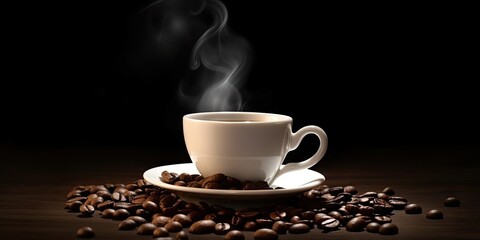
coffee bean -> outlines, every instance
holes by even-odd
[[[229,232],[225,235],[224,239],[227,240],[245,240],[245,236],[241,231],[237,230],[233,230]]]
[[[161,174],[161,180],[166,183],[173,183],[175,179],[175,176],[171,174],[169,174],[171,173],[165,170]]]
[[[393,206],[394,210],[400,210],[404,209],[407,204],[407,202],[406,201],[391,199],[389,199],[388,202]]]
[[[155,229],[152,234],[154,238],[165,237],[169,237],[170,234],[169,233],[167,229],[163,227],[159,227],[155,228]]]
[[[73,198],[77,197],[81,197],[82,196],[81,192],[83,191],[81,190],[73,190],[69,192],[66,197],[67,200]]]
[[[152,223],[157,226],[159,227],[163,227],[168,223],[171,221],[171,217],[161,216],[157,216],[153,218]]]
[[[257,231],[255,230],[259,229],[259,224],[255,221],[249,220],[251,221],[246,221],[243,227],[245,229],[243,230],[250,231]]]
[[[269,214],[271,220],[272,219],[274,221],[278,221],[284,219],[286,216],[286,212],[280,211],[274,211]],[[312,213],[314,214],[313,211]]]
[[[444,206],[449,207],[459,207],[460,205],[460,200],[454,197],[449,197],[444,200]]]
[[[186,231],[181,231],[177,233],[175,239],[176,240],[187,240],[189,239],[188,235]]]
[[[278,233],[276,234],[286,234],[289,228],[289,226],[286,222],[282,221],[276,221],[273,225],[271,229]]]
[[[381,226],[381,224],[377,222],[372,222],[368,223],[366,227],[366,231],[373,233],[378,233],[379,229]]]
[[[183,214],[177,214],[172,217],[172,221],[175,221],[181,223],[183,227],[190,227],[190,226],[192,223],[192,221],[187,215]]]
[[[154,231],[154,230],[158,227],[151,223],[145,223],[141,225],[140,225],[137,230],[137,234],[142,235],[152,235]]]
[[[124,220],[130,216],[130,214],[128,210],[124,209],[117,209],[113,214],[113,219],[116,220]]]
[[[217,173],[219,174],[213,174],[215,175],[208,176],[204,178],[202,183],[202,187],[205,187],[206,184],[212,182],[220,183],[226,181],[227,176],[221,173]]]
[[[91,227],[82,227],[78,229],[76,233],[76,236],[80,238],[92,238],[96,235]]]
[[[216,224],[214,221],[210,220],[201,220],[194,223],[189,227],[188,232],[194,234],[207,234],[215,232],[215,228]]]
[[[406,205],[404,209],[405,209],[405,213],[408,214],[421,214],[422,212],[422,207],[417,204],[412,203],[407,205]]]
[[[388,201],[378,198],[374,198],[373,201],[374,212],[376,213],[383,214],[388,214],[392,212],[394,210],[392,205],[388,203]]]
[[[274,230],[266,228],[264,228],[257,230],[254,234],[254,239],[257,240],[278,240],[278,235]]]
[[[75,202],[68,203],[66,208],[70,210],[72,212],[79,212],[80,210],[80,208],[84,203],[80,201],[73,201]]]
[[[138,225],[140,225],[147,222],[148,221],[144,218],[139,216],[131,216],[126,219],[132,220]]]
[[[364,231],[362,230],[366,227],[367,223],[363,218],[359,217],[353,217],[346,225],[346,230],[351,232],[355,232]]]
[[[303,223],[297,223],[293,224],[289,227],[288,232],[292,234],[301,234],[310,232],[310,228],[307,224]]]
[[[137,224],[134,220],[128,219],[127,219],[123,220],[123,221],[119,223],[118,228],[120,230],[132,230],[136,228]]]
[[[115,213],[115,210],[110,208],[103,210],[101,214],[101,217],[104,218],[108,219],[112,219]]]
[[[142,206],[143,208],[151,213],[155,213],[159,211],[159,207],[155,202],[148,200],[149,201],[144,201],[142,204]]]
[[[427,212],[426,217],[428,219],[443,219],[443,213],[441,211],[437,210],[433,209],[435,210],[431,210]]]
[[[393,196],[395,194],[395,190],[394,192],[393,188],[389,187],[386,187],[383,191],[383,193],[388,194],[386,195]]]
[[[353,195],[353,194],[357,194],[358,192],[358,191],[355,186],[348,185],[350,186],[346,186],[343,188],[344,192],[345,192],[349,193]]]
[[[378,230],[379,233],[383,235],[393,235],[398,234],[398,228],[395,224],[391,223],[386,223],[382,225],[381,225],[379,229]]]
[[[92,205],[88,205],[84,204],[79,207],[79,209],[80,213],[84,216],[92,216],[94,214],[95,210],[95,209]]]
[[[377,215],[379,216],[374,216],[373,221],[376,222],[380,223],[381,224],[388,223],[392,222],[392,218],[388,216],[382,215]]]
[[[98,204],[97,207],[100,211],[102,211],[108,208],[113,208],[114,206],[114,201],[110,200],[107,200],[103,202]]]
[[[231,228],[230,224],[226,223],[217,223],[215,226],[215,233],[219,235],[224,235],[230,231],[231,229]]]
[[[166,229],[170,232],[178,232],[182,230],[183,229],[183,225],[181,223],[173,221],[171,221],[164,225],[165,229]]]
[[[322,222],[329,219],[330,219],[334,218],[324,213],[317,213],[314,220],[317,225],[321,225]]]
[[[338,228],[340,225],[340,221],[334,218],[329,218],[331,219],[327,219],[321,222],[321,224],[317,225],[320,228],[326,231],[330,231],[338,229]]]

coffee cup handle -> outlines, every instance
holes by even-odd
[[[328,143],[328,139],[326,134],[323,129],[317,126],[311,125],[310,126],[306,126],[300,129],[296,132],[291,134],[291,141],[290,146],[288,150],[289,152],[295,150],[300,144],[303,139],[306,135],[313,134],[317,136],[320,140],[320,144],[318,149],[314,155],[306,160],[299,162],[289,163],[285,165],[280,166],[280,168],[274,177],[270,182],[271,183],[275,181],[278,177],[285,173],[297,170],[301,170],[309,168],[313,166],[320,161],[325,154],[327,149]]]

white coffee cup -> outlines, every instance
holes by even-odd
[[[248,180],[255,181],[265,181],[269,183],[277,177],[287,172],[310,168],[320,161],[326,152],[328,141],[326,134],[320,127],[312,125],[306,126],[293,133],[292,128],[292,118],[288,116],[279,114],[256,112],[204,112],[188,114],[183,117],[183,131],[185,143],[190,157],[198,170],[204,177],[219,173],[236,178],[242,181]],[[300,162],[294,162],[282,165],[288,152],[297,148],[304,137],[309,134],[314,134],[319,138],[320,142],[318,149],[312,157]]]

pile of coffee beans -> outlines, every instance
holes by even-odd
[[[280,204],[255,208],[241,209],[234,209],[214,204],[210,205],[204,202],[196,203],[185,202],[175,194],[167,190],[153,185],[140,178],[132,183],[126,184],[111,184],[76,186],[66,196],[65,208],[84,217],[90,217],[97,213],[103,218],[118,221],[118,230],[125,231],[135,231],[140,235],[150,235],[156,238],[165,237],[174,237],[178,239],[188,239],[189,235],[196,234],[213,234],[222,235],[226,239],[245,239],[244,231],[254,231],[254,239],[277,239],[280,234],[304,234],[316,229],[326,232],[344,229],[351,232],[365,231],[385,235],[399,234],[399,227],[392,222],[393,211],[401,210],[408,214],[419,214],[423,211],[418,204],[410,203],[403,197],[396,195],[392,188],[386,188],[380,192],[371,191],[359,193],[355,186],[336,186],[320,185]],[[79,228],[76,236],[88,238],[95,235],[91,227]],[[189,176],[180,174],[173,180],[168,180],[174,183],[179,181],[188,182],[196,181],[198,176]],[[427,212],[427,219],[443,219],[443,214],[437,210]],[[460,206],[459,200],[452,197],[445,200],[445,206]],[[207,186],[207,181],[198,184]]]
[[[249,181],[241,181],[237,179],[230,176],[220,173],[205,177],[199,174],[193,174],[183,173],[179,174],[173,172],[163,171],[160,178],[161,181],[167,183],[179,186],[183,186],[196,188],[215,189],[242,190],[253,190],[268,189],[272,189],[266,181],[255,181],[257,182]]]

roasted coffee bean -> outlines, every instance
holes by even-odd
[[[373,215],[375,211],[375,209],[373,207],[369,206],[360,206],[358,209],[358,213],[359,213],[366,216]]]
[[[312,199],[311,200],[316,198],[320,198],[321,194],[322,196],[321,192],[315,189],[311,189],[311,190],[304,192],[304,196],[308,199]]]
[[[394,192],[393,188],[389,187],[386,187],[382,192],[388,195],[388,196],[392,196],[395,194],[395,190]]]
[[[138,225],[140,225],[147,222],[148,221],[144,218],[140,216],[131,216],[126,219],[132,220]]]
[[[286,222],[282,221],[276,221],[273,225],[271,229],[278,233],[276,234],[286,234],[289,228],[289,226]]]
[[[373,198],[377,197],[378,193],[373,191],[368,191],[370,192],[366,192],[360,195],[359,197],[362,198]]]
[[[215,233],[219,235],[224,235],[230,231],[231,229],[231,228],[230,224],[226,223],[217,223],[215,226]]]
[[[460,205],[460,200],[454,197],[449,197],[444,200],[444,206],[449,207],[459,207]]]
[[[67,205],[73,202],[79,201],[83,203],[87,200],[87,197],[82,196],[80,197],[76,197],[69,199],[65,202]]]
[[[126,220],[121,221],[118,226],[118,229],[121,230],[132,230],[136,228],[137,224],[134,220],[128,219],[124,219]]]
[[[259,228],[271,228],[273,225],[273,221],[269,219],[268,219],[258,218],[260,219],[256,219],[257,225],[258,223]]]
[[[407,204],[407,202],[406,201],[391,199],[389,199],[388,202],[393,206],[394,210],[403,210]]]
[[[405,197],[397,196],[391,196],[390,195],[389,200],[398,200],[406,202],[408,202],[408,201]]]
[[[250,183],[245,183],[247,184],[243,185],[242,190],[256,190],[258,189],[256,185],[252,182],[248,182]]]
[[[328,219],[334,218],[324,213],[317,213],[315,216],[314,220],[317,225],[319,225],[324,221]]]
[[[377,194],[377,198],[384,199],[382,200],[387,200],[388,202],[389,198],[389,197],[390,196],[385,193],[382,192]]]
[[[245,240],[245,236],[241,231],[237,230],[233,230],[229,232],[225,235],[224,239],[227,240]]]
[[[330,218],[323,221],[319,224],[317,226],[322,229],[326,231],[330,231],[338,229],[338,228],[340,225],[340,221],[334,218]]]
[[[173,183],[175,179],[175,176],[173,175],[169,172],[165,170],[161,174],[161,180],[166,183]]]
[[[155,229],[152,234],[154,238],[165,237],[169,237],[170,234],[169,234],[168,230],[163,227],[159,227],[155,228]]]
[[[240,180],[237,179],[230,176],[227,176],[226,179],[227,184],[232,187],[241,187],[242,184]]]
[[[435,210],[431,210],[427,212],[426,217],[428,219],[443,219],[443,213],[441,211],[437,210],[433,209]]]
[[[137,230],[137,234],[142,235],[152,235],[154,231],[154,230],[158,227],[151,223],[145,223],[141,225],[140,225]]]
[[[111,219],[114,217],[115,211],[114,209],[109,208],[107,209],[106,209],[101,212],[101,216],[102,218]]]
[[[306,211],[301,214],[302,219],[309,220],[313,220],[315,219],[315,215],[316,213],[312,211]],[[280,214],[281,216],[286,215],[280,219],[282,219],[287,215],[285,214]]]
[[[368,223],[366,227],[366,231],[373,233],[378,233],[379,229],[381,226],[381,224],[377,222],[372,222]]]
[[[115,201],[119,201],[123,202],[127,201],[127,197],[122,193],[118,192],[114,192],[111,197],[113,201],[114,200]]]
[[[210,220],[201,220],[194,223],[189,227],[188,232],[194,234],[207,234],[215,232],[215,228],[216,224],[214,221]]]
[[[69,192],[66,197],[67,200],[73,198],[78,197],[82,197],[82,190],[73,190]]]
[[[358,191],[355,186],[348,185],[350,186],[346,186],[343,188],[344,192],[345,192],[349,193],[353,195],[358,193]]]
[[[190,227],[190,226],[192,223],[192,221],[187,215],[183,214],[177,214],[172,217],[172,221],[175,221],[181,223],[183,227]]]
[[[359,212],[359,206],[351,204],[347,204],[344,206],[345,210],[346,210],[350,213],[348,214],[355,214]]]
[[[373,221],[376,222],[380,223],[381,224],[388,223],[392,222],[392,218],[388,216],[382,215],[377,215],[379,216],[374,216]]]
[[[278,221],[284,219],[286,216],[286,212],[280,211],[272,211],[271,213],[270,211],[269,217],[270,215],[270,219],[272,219],[274,221]],[[316,213],[311,212],[314,214]]]
[[[124,220],[130,216],[130,214],[128,210],[124,209],[119,209],[115,210],[115,211],[113,215],[113,219],[116,220]]]
[[[189,238],[187,232],[182,230],[183,231],[178,232],[176,235],[175,240],[188,240]]]
[[[406,215],[407,214],[421,214],[422,212],[422,207],[417,204],[412,203],[410,204],[409,204],[404,207]]]
[[[249,220],[251,221],[246,221],[243,227],[244,230],[249,231],[254,231],[258,229],[259,229],[259,224],[255,221]]]
[[[192,181],[192,176],[190,174],[186,173],[181,173],[178,177],[179,181],[188,182]]]
[[[84,204],[79,207],[79,209],[80,213],[84,216],[92,216],[94,214],[95,210],[95,209],[92,205],[88,205]]]
[[[190,212],[186,215],[193,221],[191,222],[194,222],[204,219],[205,215],[203,211],[197,210],[195,210]]]
[[[392,205],[391,205],[385,200],[378,198],[374,198],[373,201],[374,212],[377,213],[384,214],[388,214],[392,212],[394,210]]]
[[[205,187],[206,184],[213,182],[218,183],[225,182],[226,180],[226,175],[222,174],[223,173],[219,173],[217,174],[213,174],[215,175],[208,176],[204,178],[202,183],[202,187]]]
[[[366,227],[367,223],[363,218],[359,217],[355,217],[349,221],[346,225],[346,230],[351,232],[355,232],[364,231],[362,230]]]
[[[330,216],[336,219],[341,219],[342,215],[340,212],[336,211],[331,211],[327,214]]]
[[[183,229],[183,225],[181,223],[173,221],[171,221],[164,225],[165,229],[166,229],[170,232],[178,232],[182,230]]]
[[[238,216],[245,219],[252,219],[256,217],[260,214],[260,211],[256,209],[246,209],[238,211],[236,213],[237,217]]]
[[[78,229],[76,233],[76,236],[80,238],[92,238],[96,235],[91,227],[82,227]]]
[[[97,207],[98,210],[102,211],[109,208],[113,208],[114,206],[114,201],[110,200],[107,200],[103,202],[98,204]]]
[[[308,224],[300,223],[297,223],[293,224],[289,227],[288,232],[292,234],[297,234],[308,233],[310,230],[310,226],[306,225]]]
[[[264,228],[257,230],[254,234],[254,239],[257,240],[278,240],[278,235],[274,230],[266,228]]]
[[[399,231],[397,226],[395,224],[391,223],[386,223],[382,225],[381,225],[379,229],[378,230],[379,233],[383,235],[393,235],[398,234]]]
[[[143,208],[151,213],[155,213],[159,211],[159,207],[155,202],[151,201],[147,200],[149,201],[144,201],[142,204],[142,206]]]
[[[68,203],[66,208],[70,210],[72,212],[78,212],[80,211],[80,207],[85,204],[82,203],[84,202],[78,201],[73,201],[75,202]]]

